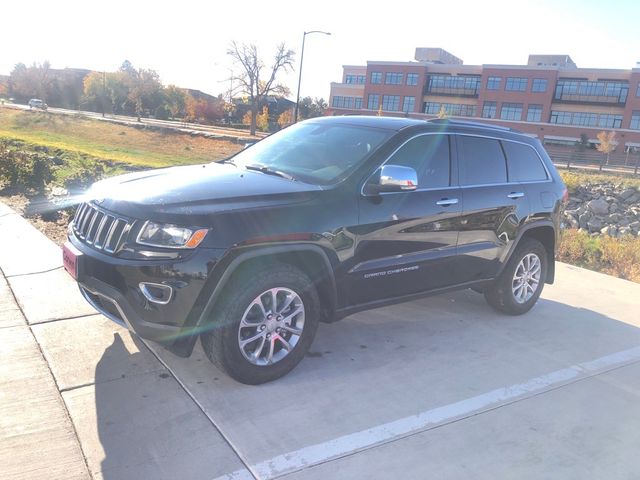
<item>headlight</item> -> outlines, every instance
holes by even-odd
[[[205,237],[208,231],[207,229],[200,229],[196,230],[169,224],[160,224],[149,221],[147,221],[143,226],[136,240],[137,243],[150,246],[170,248],[194,248],[198,246]]]

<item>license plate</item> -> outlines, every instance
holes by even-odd
[[[65,269],[74,279],[78,279],[78,271],[79,259],[83,254],[69,242],[65,242],[62,249],[63,260],[63,264]]]

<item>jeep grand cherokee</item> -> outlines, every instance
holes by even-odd
[[[198,337],[209,359],[242,383],[256,384],[276,379],[291,370],[304,356],[314,337],[319,321],[330,322],[359,311],[453,289],[470,288],[483,293],[490,306],[509,314],[524,314],[536,303],[544,284],[554,281],[554,255],[559,229],[559,212],[567,191],[539,141],[506,128],[454,121],[348,116],[307,120],[278,132],[222,162],[128,174],[96,183],[76,211],[63,252],[65,266],[77,281],[84,297],[98,310],[142,337],[161,343],[178,355],[189,356]]]

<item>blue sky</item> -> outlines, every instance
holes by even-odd
[[[203,90],[215,94],[224,92],[232,65],[225,53],[230,40],[255,43],[266,61],[281,40],[299,54],[304,30],[323,30],[331,32],[331,36],[307,35],[301,95],[329,97],[330,81],[340,81],[342,64],[363,64],[368,60],[412,60],[415,47],[442,47],[464,60],[465,64],[524,64],[529,53],[568,53],[580,67],[631,68],[640,60],[640,36],[638,29],[640,2],[618,0],[602,1],[547,1],[404,1],[384,2],[284,0],[274,3],[246,0],[242,2],[117,0],[97,2],[85,0],[25,1],[3,4],[3,16],[0,20],[0,73],[8,74],[16,63],[49,60],[54,68],[81,67],[98,70],[115,70],[125,58],[137,66],[158,70],[164,82]],[[298,73],[292,72],[281,77],[295,95]]]

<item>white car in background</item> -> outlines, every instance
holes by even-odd
[[[47,110],[48,106],[47,105],[43,100],[37,99],[30,99],[28,103],[30,109],[34,108],[38,108],[43,110]]]

